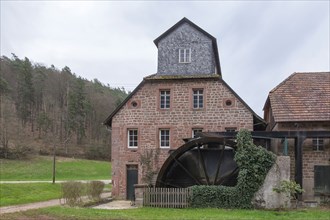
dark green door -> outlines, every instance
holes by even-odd
[[[125,199],[130,200],[135,200],[134,195],[135,197],[135,191],[134,184],[137,184],[138,182],[138,166],[136,165],[127,165],[127,198]]]

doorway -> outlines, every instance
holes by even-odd
[[[129,200],[135,200],[135,191],[134,184],[137,184],[138,182],[138,166],[136,165],[128,165],[126,166],[127,174],[127,182],[126,199]]]

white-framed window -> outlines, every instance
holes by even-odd
[[[190,63],[191,61],[191,50],[190,48],[188,49],[179,49],[179,63]]]
[[[203,129],[201,128],[193,128],[192,131],[192,138],[196,138],[196,134],[202,132]]]
[[[161,90],[160,93],[160,109],[169,109],[170,107],[170,90]]]
[[[324,149],[324,139],[320,138],[313,138],[312,143],[314,152],[315,151],[323,151]]]
[[[138,129],[128,129],[128,136],[127,134],[128,140],[128,148],[137,148],[138,146]]]
[[[160,129],[159,132],[159,144],[160,148],[170,148],[170,130],[168,129]]]
[[[204,93],[203,89],[193,89],[193,108],[196,109],[202,109],[204,106],[204,96],[203,91]]]

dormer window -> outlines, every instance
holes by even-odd
[[[191,61],[191,50],[190,48],[188,49],[179,49],[179,63],[190,63]]]

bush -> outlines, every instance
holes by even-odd
[[[82,205],[82,196],[84,188],[83,183],[74,181],[69,181],[67,182],[63,182],[62,185],[62,197],[64,200],[65,204],[67,204],[72,207],[73,206],[77,206]]]
[[[27,158],[28,155],[32,153],[32,148],[28,146],[16,145],[14,147],[10,148],[5,148],[1,147],[0,150],[0,158],[9,159],[14,159],[12,160],[19,159],[23,159]]]
[[[191,203],[192,207],[205,207],[228,208],[252,208],[252,204],[251,202],[255,194],[263,183],[266,176],[269,170],[275,162],[276,156],[272,153],[261,147],[258,147],[253,144],[252,138],[250,132],[246,130],[241,130],[237,135],[237,150],[234,158],[240,170],[238,176],[237,184],[235,187],[219,186],[193,186],[192,189]]]
[[[278,193],[282,193],[288,197],[290,199],[294,200],[295,202],[295,206],[297,209],[297,194],[304,192],[304,191],[299,184],[298,184],[294,181],[284,180],[282,181],[281,181],[279,186],[278,187],[274,187],[273,190],[274,191]]]
[[[101,199],[101,195],[103,191],[105,185],[104,182],[98,181],[92,181],[88,183],[87,190],[87,194],[89,198],[89,199],[93,199],[95,201],[100,201]]]
[[[219,208],[217,207],[225,208],[229,208],[236,207],[235,203],[237,202],[230,197],[236,197],[237,191],[238,190],[234,187],[218,186],[194,186],[192,187],[193,193],[191,203],[193,207],[206,207]]]
[[[94,146],[90,146],[85,153],[85,157],[88,159],[95,160],[109,160],[111,157],[111,151],[109,146],[95,145]]]

